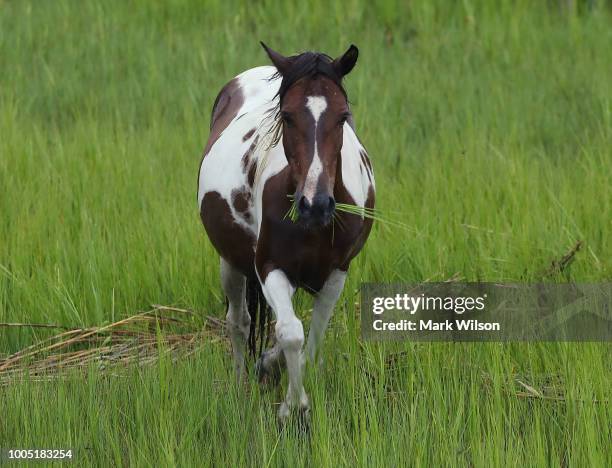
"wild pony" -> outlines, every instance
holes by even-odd
[[[260,355],[256,366],[260,379],[278,376],[282,365],[287,368],[289,384],[286,396],[279,410],[279,419],[284,420],[295,408],[308,415],[309,401],[301,380],[304,360],[313,361],[336,303],[342,291],[350,262],[361,250],[370,232],[372,220],[359,211],[341,212],[335,208],[341,204],[373,209],[375,196],[373,171],[366,152],[356,135],[342,78],[354,68],[359,50],[353,45],[336,60],[322,53],[308,52],[286,57],[262,44],[273,65],[249,69],[233,79],[222,88],[213,106],[209,137],[199,171],[198,198],[201,219],[211,242],[221,257],[221,282],[228,301],[227,323],[239,383],[245,370],[245,354],[247,341],[254,355],[255,320],[259,309],[260,325],[268,303],[274,313],[276,344]],[[299,286],[315,296],[306,352],[303,356],[304,330],[292,307],[292,296]]]

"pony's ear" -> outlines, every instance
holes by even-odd
[[[275,51],[271,49],[264,43],[260,41],[261,46],[263,47],[270,59],[273,64],[277,69],[282,76],[289,68],[291,64],[290,59]]]
[[[351,44],[347,51],[341,56],[335,59],[332,64],[334,68],[338,75],[342,77],[348,74],[352,70],[356,63],[359,53],[358,49],[355,45]]]

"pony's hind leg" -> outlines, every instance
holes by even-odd
[[[256,367],[257,377],[261,385],[277,386],[280,382],[281,376],[286,364],[280,343],[276,342],[274,346],[264,351],[257,361]]]
[[[246,277],[233,267],[225,260],[222,257],[220,266],[222,287],[229,303],[226,318],[227,327],[230,336],[235,364],[236,376],[238,383],[240,383],[245,373],[245,350],[250,328],[250,317],[248,313],[245,294],[246,290]]]

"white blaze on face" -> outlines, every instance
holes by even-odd
[[[314,117],[314,155],[308,171],[304,185],[303,194],[311,205],[316,191],[318,180],[323,168],[321,160],[318,153],[317,130],[318,122],[320,117],[327,107],[327,102],[325,97],[321,96],[308,96],[307,99],[306,106]]]

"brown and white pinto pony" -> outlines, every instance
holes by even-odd
[[[366,151],[355,134],[352,118],[342,80],[354,67],[359,51],[353,45],[335,61],[325,54],[308,52],[286,58],[262,44],[274,66],[263,66],[247,70],[225,85],[216,99],[212,112],[210,134],[199,171],[198,200],[202,222],[213,245],[220,254],[222,285],[228,300],[227,323],[232,345],[238,379],[243,375],[246,343],[255,328],[251,326],[248,285],[259,285],[276,318],[276,345],[261,355],[257,364],[260,378],[273,374],[285,364],[290,382],[286,397],[279,410],[279,419],[284,420],[295,408],[308,415],[309,401],[302,383],[302,369],[305,360],[313,361],[333,310],[343,288],[349,264],[362,248],[371,230],[371,218],[335,211],[336,202],[374,208],[374,177]],[[292,307],[292,296],[299,286],[314,295],[314,305],[306,350],[303,356],[304,330]],[[294,200],[299,218],[293,220],[287,216]]]

